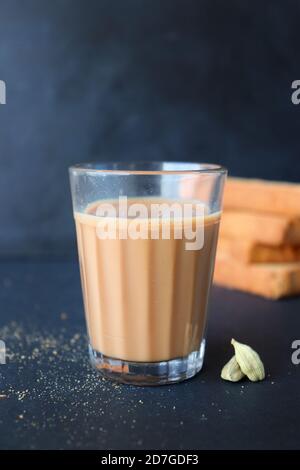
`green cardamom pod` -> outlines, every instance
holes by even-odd
[[[237,361],[235,356],[234,356],[226,363],[221,372],[221,378],[229,381],[236,382],[242,379],[245,375],[242,371]]]
[[[242,372],[253,382],[263,380],[265,377],[265,373],[264,366],[258,354],[249,346],[245,344],[240,343],[232,338],[231,343],[235,350],[235,356],[238,364]]]

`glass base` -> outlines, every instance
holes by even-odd
[[[162,385],[176,383],[191,378],[201,370],[203,364],[205,349],[205,339],[203,339],[200,346],[199,350],[191,353],[185,357],[167,361],[146,363],[126,361],[118,359],[114,359],[104,355],[94,350],[89,344],[89,352],[91,364],[105,377],[120,382],[134,385],[149,386]]]

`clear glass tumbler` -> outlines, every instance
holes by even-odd
[[[101,163],[76,165],[70,168],[71,187],[79,256],[81,279],[89,342],[90,358],[93,366],[105,376],[126,383],[141,385],[156,385],[174,383],[194,376],[202,367],[205,349],[205,332],[208,302],[213,273],[226,170],[218,165],[194,163],[149,162],[145,163]]]

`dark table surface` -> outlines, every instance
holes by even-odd
[[[177,385],[146,388],[120,385],[104,380],[89,367],[85,328],[77,263],[70,261],[5,261],[0,263],[0,338],[6,343],[7,363],[0,366],[0,449],[236,449],[288,449],[299,448],[300,397],[300,366],[293,365],[291,343],[300,337],[300,298],[273,302],[245,294],[213,287],[208,330],[205,362],[202,372],[195,378]],[[260,383],[241,382],[233,384],[220,380],[220,369],[233,353],[230,343],[231,337],[250,344],[258,350],[266,365],[267,379]]]

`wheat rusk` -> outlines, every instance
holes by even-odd
[[[254,179],[232,178],[228,178],[225,188],[224,195],[224,209],[237,209],[253,211],[269,212],[275,214],[279,214],[295,216],[300,214],[300,184],[279,182]]]
[[[266,245],[246,240],[239,240],[220,237],[218,243],[218,249],[217,253],[221,256],[231,257],[243,263],[283,263],[300,261],[300,246],[295,247],[290,245],[282,245],[276,246]]]
[[[300,245],[300,217],[294,217],[288,216],[257,213],[253,213],[241,211],[225,210],[222,216],[220,231],[220,237],[248,240],[253,242],[275,246],[285,244]]]
[[[281,263],[253,264],[247,265],[225,257],[217,256],[214,278],[215,284],[234,289],[246,291],[255,294],[263,296],[270,299],[278,299],[284,297],[295,295],[300,293],[300,263]]]

